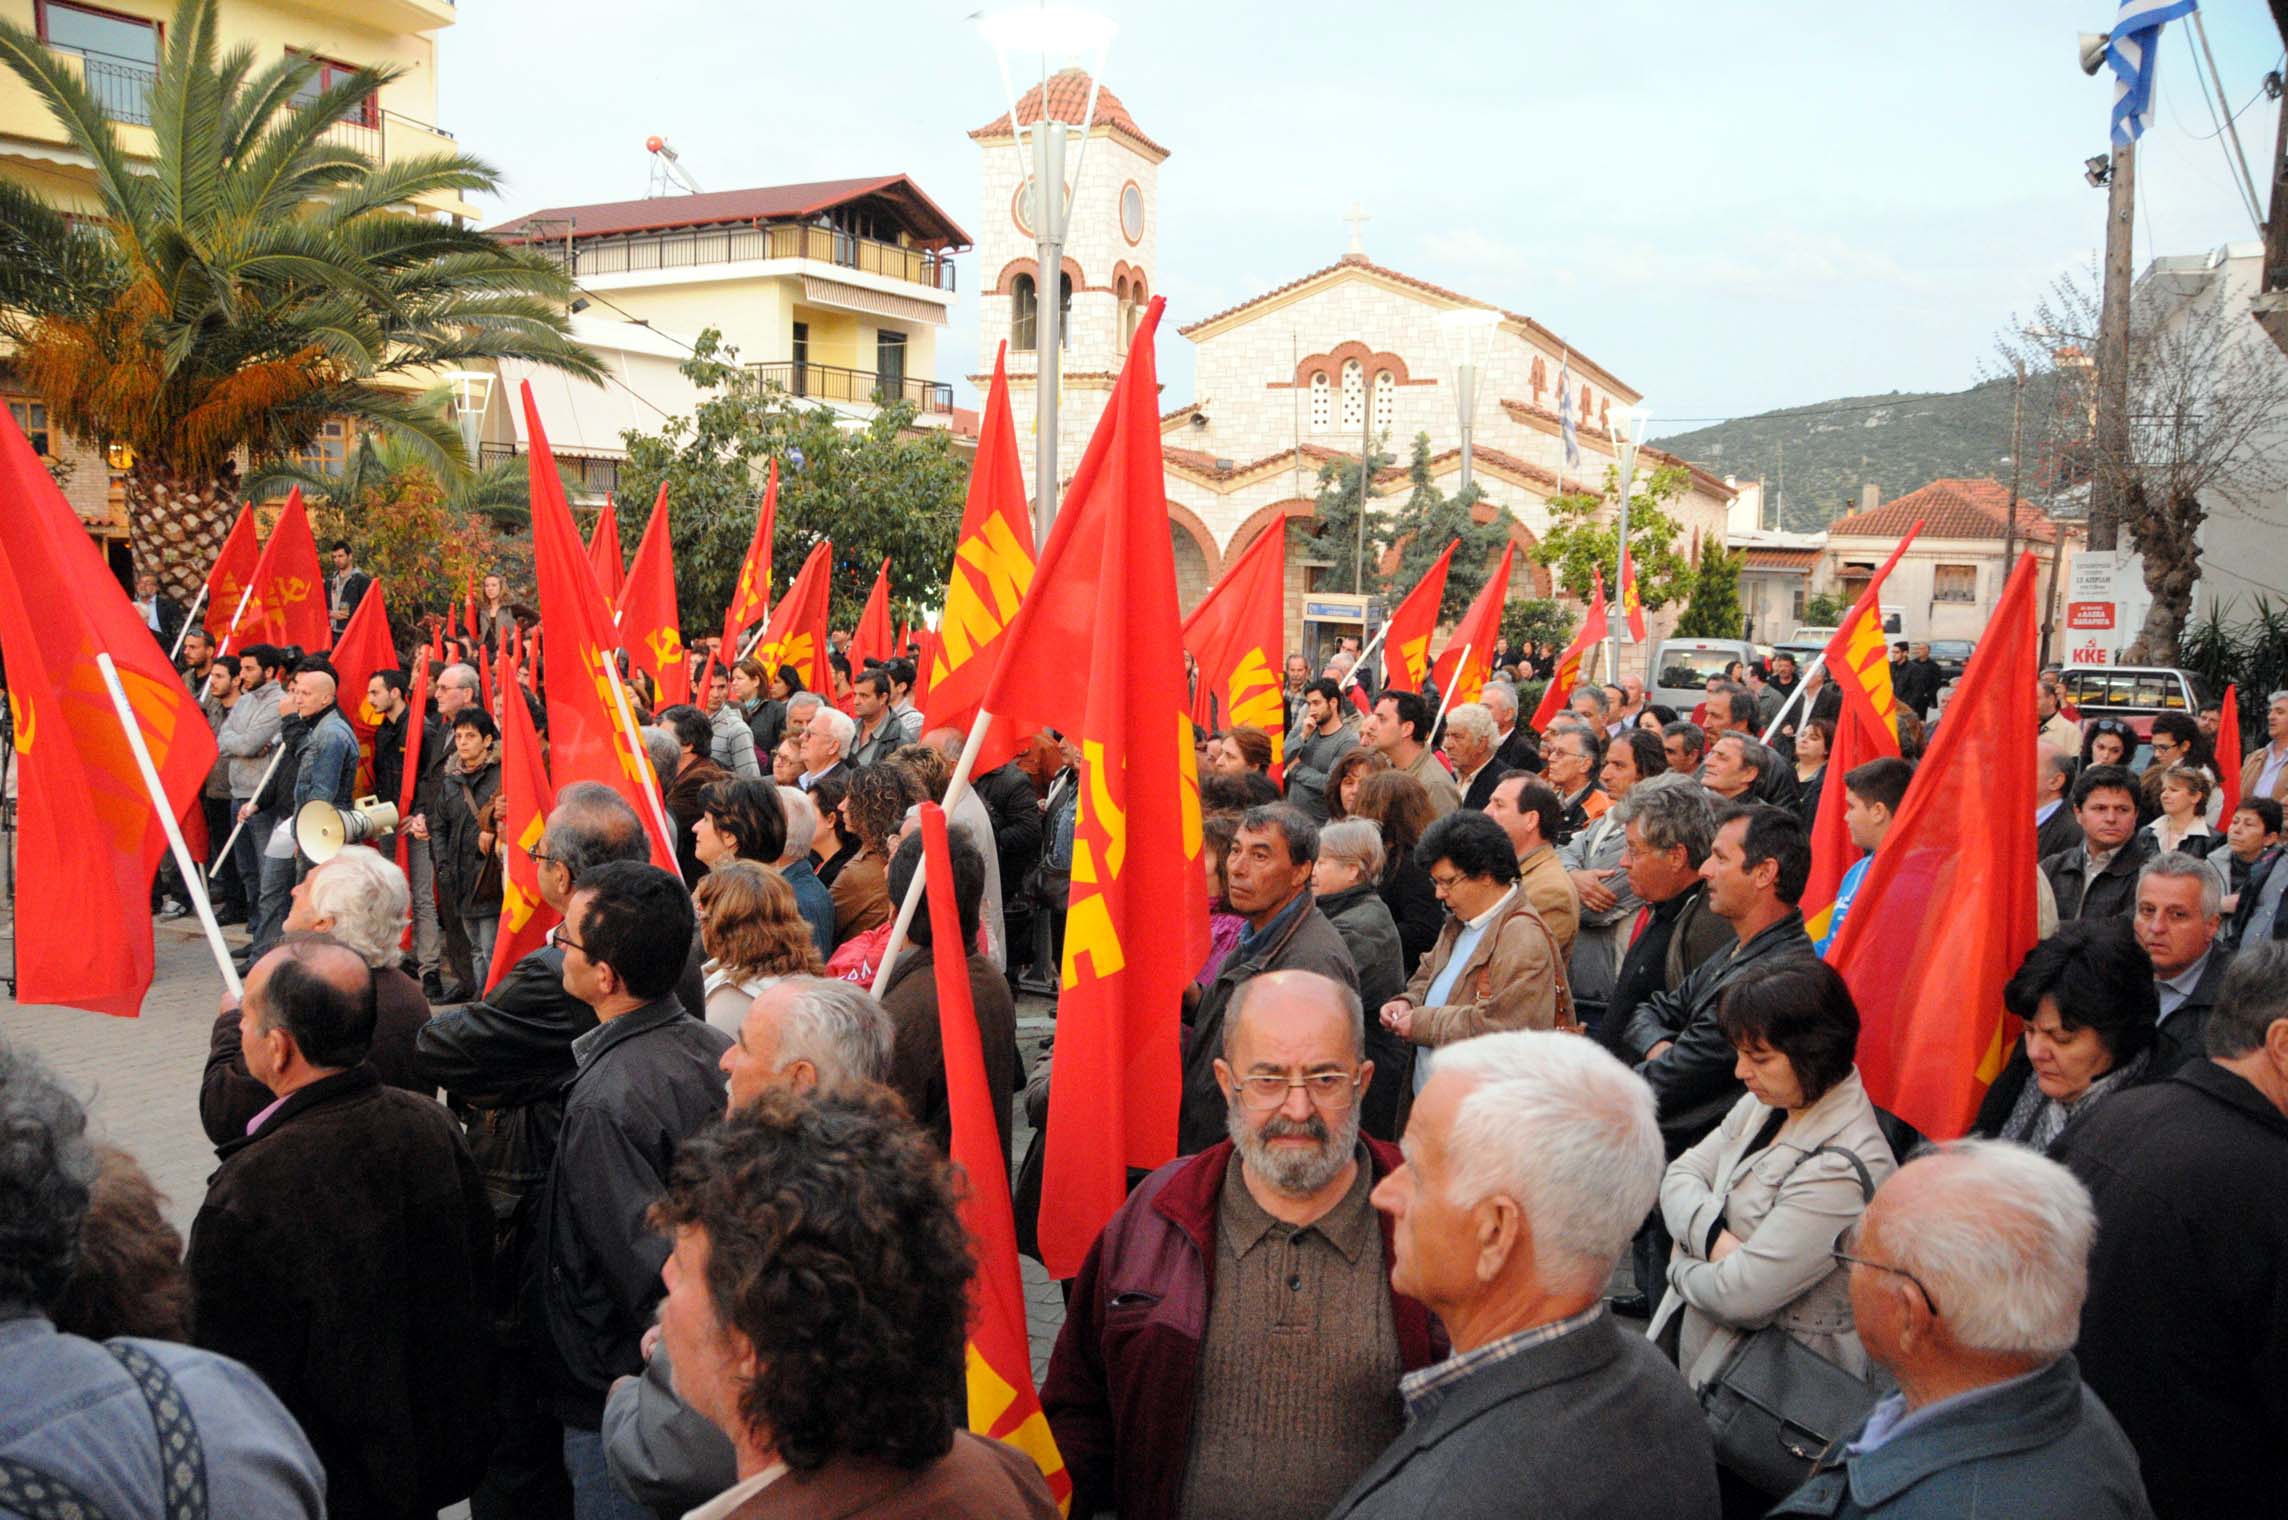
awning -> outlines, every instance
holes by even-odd
[[[690,416],[701,398],[700,390],[679,372],[675,359],[598,347],[608,377],[601,386],[561,371],[514,359],[500,359],[501,394],[494,403],[507,405],[518,450],[529,449],[528,427],[521,402],[520,385],[529,381],[542,424],[555,451],[571,454],[624,456],[626,431],[657,432],[670,417]]]

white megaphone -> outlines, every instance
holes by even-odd
[[[320,864],[332,858],[346,845],[360,843],[395,830],[399,821],[397,805],[370,796],[358,799],[350,810],[340,810],[322,799],[304,804],[295,817],[295,838],[303,854],[312,861]]]

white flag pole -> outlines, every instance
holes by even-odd
[[[1448,684],[1448,689],[1441,693],[1441,702],[1429,735],[1418,735],[1416,739],[1427,747],[1432,744],[1441,727],[1453,697],[1454,691],[1461,684],[1473,647],[1465,642],[1460,658],[1455,665],[1453,675]]]
[[[251,582],[242,593],[225,634],[215,656],[221,659],[227,652],[231,642],[235,637],[238,625],[254,589]]]
[[[1776,713],[1773,721],[1762,737],[1762,741],[1767,747],[1798,703],[1805,700],[1811,686],[1813,675],[1821,669],[1826,655],[1824,650],[1805,666],[1795,689]]]
[[[1390,629],[1390,619],[1386,616],[1382,626],[1371,641],[1363,649],[1338,685],[1338,694],[1355,682],[1360,682],[1360,672],[1364,669],[1369,658],[1383,645]]]
[[[244,992],[208,897],[202,873],[192,857],[170,806],[132,707],[108,651],[98,651],[97,662],[145,786],[161,824],[225,984],[234,998]]]
[[[273,747],[270,761],[266,766],[252,796],[257,798],[267,785],[283,757],[283,743]],[[229,860],[232,845],[245,825],[245,819],[238,819],[226,839],[223,848],[216,854],[219,860]]]
[[[198,595],[184,617],[169,653],[170,663],[179,658],[181,649],[188,633],[196,622],[200,608],[204,605],[208,595],[208,588],[203,584]]]
[[[882,996],[889,975],[907,941],[907,934],[921,898],[926,873],[917,871],[902,900],[880,964],[869,990],[877,1000]],[[985,736],[994,720],[991,713],[980,707],[972,723],[941,803],[952,827],[951,811],[968,789],[968,782]]]

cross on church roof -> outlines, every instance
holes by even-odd
[[[1373,218],[1355,200],[1349,212],[1343,219],[1351,226],[1348,254],[1364,255],[1362,236],[1363,224]]]

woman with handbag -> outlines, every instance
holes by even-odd
[[[1718,1024],[1737,1052],[1736,1072],[1748,1090],[1715,1130],[1671,1163],[1663,1181],[1659,1206],[1673,1241],[1666,1291],[1648,1333],[1668,1347],[1710,1415],[1728,1514],[1760,1514],[1804,1477],[1826,1440],[1854,1429],[1874,1399],[1863,1383],[1867,1359],[1854,1331],[1847,1273],[1831,1252],[1895,1164],[1853,1062],[1860,1017],[1841,976],[1819,960],[1787,960],[1747,972],[1723,995]]]

